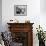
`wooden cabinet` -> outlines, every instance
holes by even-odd
[[[12,40],[19,43],[23,43],[23,45],[21,46],[33,46],[33,30],[31,29],[33,29],[32,25],[34,24],[32,23],[6,23],[9,25],[8,29],[9,27],[9,31],[11,31],[13,39],[15,40]]]

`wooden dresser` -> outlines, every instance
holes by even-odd
[[[12,37],[13,41],[20,43],[24,43],[23,44],[22,46],[33,46],[33,30],[31,29],[33,29],[32,25],[34,24],[32,23],[6,23],[10,26],[8,27],[10,32],[12,33]]]

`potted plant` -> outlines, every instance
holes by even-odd
[[[37,29],[37,33],[36,36],[38,36],[39,44],[39,46],[45,46],[45,37],[42,27],[41,28],[39,24],[39,28],[35,28]]]

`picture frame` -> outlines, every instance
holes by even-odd
[[[27,16],[27,5],[14,5],[14,16]]]

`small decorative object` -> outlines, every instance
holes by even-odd
[[[26,20],[25,23],[30,23],[30,20]]]
[[[9,21],[14,21],[12,20],[11,20]]]
[[[13,20],[12,18],[9,22],[10,23],[18,23],[20,22],[16,19]]]
[[[14,5],[14,16],[26,16],[27,14],[27,5]]]
[[[37,34],[35,35],[38,35],[39,45],[40,46],[45,46],[45,37],[42,27],[41,28],[39,24],[39,28],[35,28],[37,29]]]

